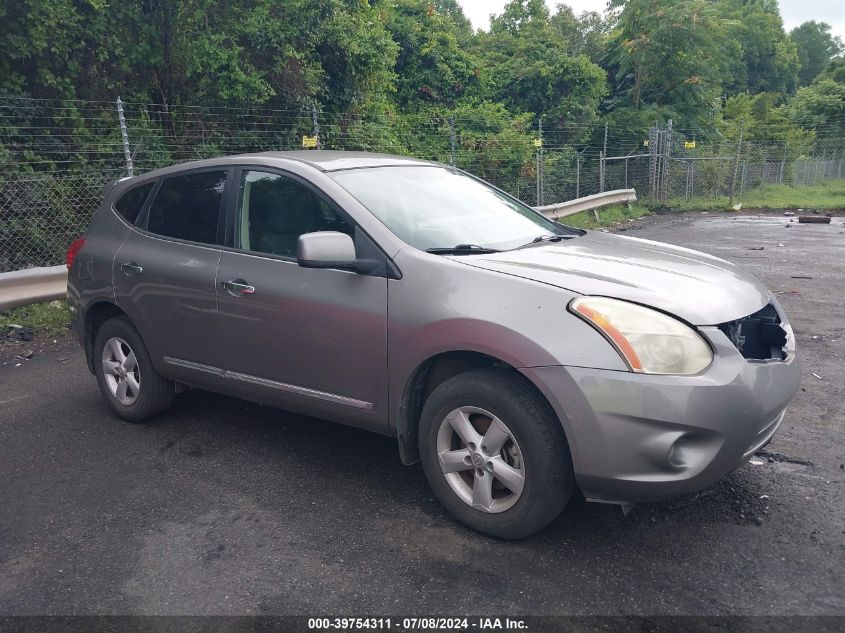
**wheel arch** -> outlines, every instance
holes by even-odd
[[[89,371],[93,374],[95,370],[94,366],[93,349],[97,334],[101,326],[107,321],[112,318],[121,317],[132,323],[131,319],[124,311],[111,301],[105,300],[95,302],[86,309],[83,322],[84,342],[84,346],[86,361]]]
[[[431,356],[420,363],[410,375],[404,386],[396,422],[396,432],[399,448],[400,458],[404,464],[409,465],[420,461],[417,433],[420,417],[424,403],[433,390],[447,380],[461,373],[474,369],[486,367],[499,367],[508,371],[531,386],[538,396],[547,407],[549,413],[558,419],[557,413],[541,389],[513,365],[493,355],[472,350],[465,349],[440,352]],[[567,442],[566,432],[561,424],[561,429]]]

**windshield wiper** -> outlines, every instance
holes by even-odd
[[[555,243],[564,240],[571,239],[578,236],[574,235],[542,235],[536,237],[529,242],[520,246],[515,248],[522,248],[538,244],[549,242]]]
[[[496,253],[501,251],[496,249],[488,248],[473,244],[459,244],[453,247],[430,248],[426,249],[426,252],[434,254],[479,254]]]

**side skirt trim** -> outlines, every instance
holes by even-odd
[[[253,384],[283,392],[313,398],[344,405],[363,410],[373,410],[373,404],[368,402],[336,394],[281,382],[244,373],[228,371],[221,368],[202,364],[172,357],[164,357],[163,359],[167,364],[214,375],[220,377]]]

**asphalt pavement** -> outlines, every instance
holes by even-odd
[[[135,425],[119,421],[109,413],[77,347],[51,350],[0,366],[0,615],[29,614],[482,614],[694,614],[845,615],[845,427],[845,357],[845,227],[839,217],[830,225],[799,225],[778,214],[762,217],[698,213],[654,218],[626,227],[629,235],[681,244],[742,263],[777,293],[792,319],[805,369],[804,382],[776,438],[760,456],[696,498],[637,506],[625,517],[617,507],[576,501],[542,533],[519,542],[503,542],[479,535],[451,520],[431,496],[420,466],[402,467],[392,439],[200,391],[182,393],[173,409],[149,424]]]

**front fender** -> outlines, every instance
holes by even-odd
[[[400,251],[395,260],[402,272],[402,279],[389,281],[388,292],[389,407],[391,428],[395,430],[400,415],[406,383],[419,366],[432,356],[451,351],[469,351],[483,353],[517,368],[566,365],[626,371],[627,367],[619,355],[599,333],[567,310],[567,304],[577,294],[550,285],[476,267],[411,249]]]

